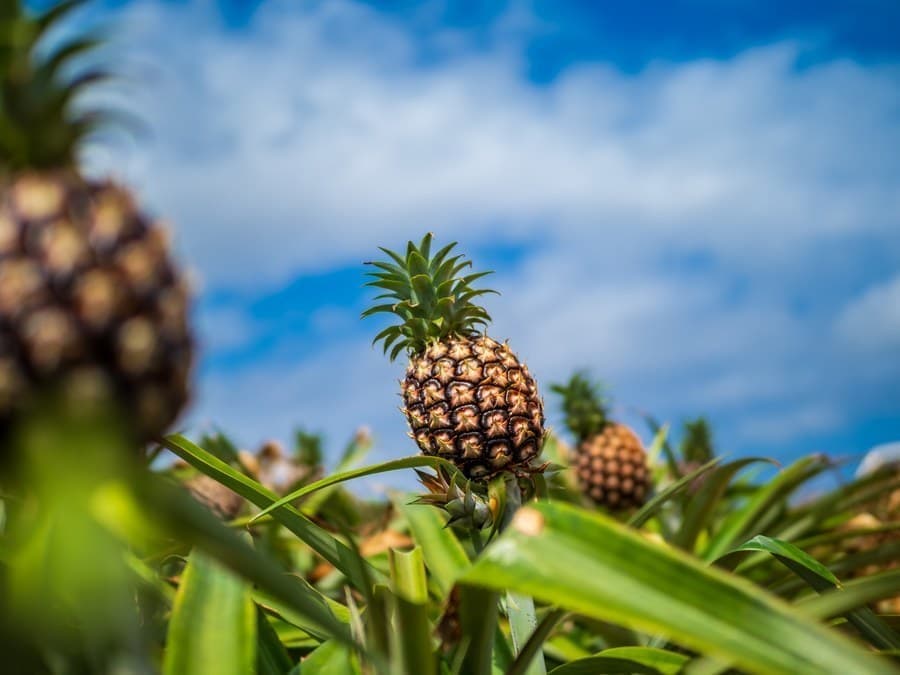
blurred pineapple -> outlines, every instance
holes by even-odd
[[[87,141],[106,127],[113,113],[82,104],[84,96],[109,77],[104,71],[79,69],[80,59],[92,53],[98,42],[76,32],[49,45],[44,38],[77,3],[67,3],[38,16],[29,11],[22,0],[5,0],[0,11],[0,242],[0,434],[4,433],[44,395],[61,393],[78,403],[98,400],[118,402],[136,436],[146,441],[162,433],[175,419],[187,400],[193,343],[187,321],[188,295],[184,276],[170,257],[166,229],[140,211],[130,190],[110,180],[87,178],[79,168],[79,153]]]
[[[575,437],[577,443],[571,460],[580,487],[584,495],[596,503],[614,511],[641,506],[651,490],[651,478],[646,453],[637,435],[627,426],[610,420],[608,414],[608,402],[601,393],[598,386],[592,383],[584,373],[575,373],[565,385],[553,385],[550,389],[561,396],[566,425]]]

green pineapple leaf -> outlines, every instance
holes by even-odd
[[[394,262],[376,261],[366,262],[378,270],[368,273],[370,280],[364,285],[386,291],[374,299],[390,299],[396,302],[375,305],[362,312],[362,318],[382,313],[393,314],[400,321],[379,332],[373,340],[373,345],[382,341],[385,354],[389,349],[392,362],[405,350],[409,355],[421,352],[429,343],[456,336],[470,336],[489,323],[490,317],[484,309],[473,302],[476,298],[495,291],[488,289],[474,289],[472,283],[493,272],[483,271],[461,276],[462,271],[471,267],[472,263],[460,255],[449,256],[456,243],[447,244],[431,257],[432,234],[427,234],[417,247],[412,241],[408,242],[405,258],[385,248],[380,249]]]
[[[609,400],[604,396],[601,386],[597,383],[592,382],[584,370],[573,374],[567,383],[551,385],[551,390],[562,397],[562,406],[566,425],[579,442],[583,441],[600,432],[609,421],[608,416],[608,410]]]

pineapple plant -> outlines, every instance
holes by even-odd
[[[713,459],[715,455],[713,447],[712,432],[708,420],[702,416],[695,419],[684,421],[682,439],[680,446],[680,453],[685,466],[691,466],[695,469]]]
[[[623,510],[642,505],[651,490],[650,471],[645,450],[635,432],[625,425],[610,420],[608,414],[608,402],[597,387],[582,373],[575,373],[566,384],[555,385],[550,388],[562,397],[565,424],[574,436],[577,444],[570,458],[582,493],[595,503],[611,510]]]
[[[98,43],[78,33],[45,49],[44,37],[76,3],[64,3],[36,17],[21,0],[9,0],[0,11],[0,313],[0,436],[41,397],[60,394],[79,405],[89,400],[118,401],[140,440],[155,438],[171,424],[186,402],[193,343],[187,322],[188,296],[185,279],[169,255],[166,229],[140,211],[132,193],[112,180],[87,178],[79,169],[79,151],[110,119],[109,112],[80,105],[82,96],[108,77],[102,70],[79,72],[76,59],[92,52]]]
[[[472,264],[461,255],[451,255],[455,242],[432,254],[432,235],[427,234],[418,246],[409,241],[405,257],[382,247],[389,260],[367,263],[377,268],[368,285],[386,291],[377,298],[391,300],[364,311],[363,317],[385,312],[394,315],[398,321],[381,331],[373,342],[382,342],[392,361],[404,351],[410,357],[405,377],[401,382],[403,409],[411,430],[411,435],[423,454],[441,457],[453,462],[469,480],[484,481],[504,472],[527,474],[535,470],[531,465],[541,452],[544,429],[543,404],[534,378],[506,343],[499,342],[478,330],[487,328],[491,316],[474,300],[493,291],[473,288],[473,283],[490,272],[466,273]]]
[[[678,462],[678,469],[681,475],[689,475],[713,459],[716,454],[714,450],[712,432],[710,425],[707,419],[701,416],[684,422],[682,436],[679,451],[680,458]],[[690,484],[690,491],[695,492],[705,483],[706,476],[701,475]]]

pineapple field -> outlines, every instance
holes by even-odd
[[[318,434],[300,429],[288,445],[272,440],[250,450],[229,435],[229,419],[207,433],[177,431],[195,385],[198,347],[188,272],[171,252],[166,228],[138,206],[138,198],[123,181],[90,177],[78,159],[83,148],[122,119],[90,96],[116,74],[90,61],[104,39],[70,27],[54,40],[46,41],[83,2],[63,0],[39,11],[23,0],[0,3],[0,625],[0,670],[11,675],[104,673],[244,675],[570,675],[616,673],[710,675],[718,673],[872,675],[900,673],[900,463],[885,461],[850,478],[838,458],[812,453],[790,462],[722,452],[716,426],[701,415],[675,426],[641,414],[642,428],[622,419],[607,386],[589,369],[573,371],[566,382],[540,382],[515,346],[526,336],[498,334],[485,306],[499,307],[517,294],[515,285],[497,293],[460,243],[422,231],[413,242],[386,241],[358,271],[371,303],[359,319],[397,373],[396,397],[371,406],[398,406],[409,436],[385,461],[369,460],[376,438],[349,420],[344,451],[330,459]],[[395,487],[372,494],[360,486],[382,479]],[[561,414],[558,429],[547,422],[551,410]]]

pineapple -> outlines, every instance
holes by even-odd
[[[576,438],[577,444],[572,460],[578,483],[583,493],[596,503],[612,510],[622,510],[642,505],[650,490],[650,473],[645,452],[637,435],[628,427],[608,419],[607,404],[597,387],[590,382],[584,374],[575,373],[566,385],[553,385],[552,390],[562,396],[566,425]]]
[[[491,321],[486,311],[473,300],[492,291],[472,288],[472,283],[490,272],[463,274],[472,264],[460,255],[450,255],[455,243],[431,254],[432,235],[428,234],[418,246],[409,241],[405,257],[383,248],[391,261],[367,263],[379,268],[368,285],[387,291],[378,298],[388,298],[392,302],[372,307],[362,314],[393,313],[400,320],[375,336],[393,361],[404,350],[410,359],[401,387],[404,411],[411,429],[411,435],[423,454],[442,457],[454,463],[469,480],[485,481],[503,472],[528,474],[534,471],[530,463],[540,454],[544,431],[543,405],[534,378],[507,345],[477,332]]]
[[[130,191],[112,181],[88,179],[79,172],[77,155],[87,139],[109,119],[107,112],[75,104],[94,82],[107,78],[103,72],[80,73],[75,59],[94,49],[95,42],[77,34],[45,48],[43,38],[76,3],[60,5],[41,16],[32,15],[22,0],[8,0],[0,11],[0,302],[0,435],[4,435],[41,395],[61,393],[81,404],[90,400],[117,400],[129,419],[136,438],[149,441],[172,423],[186,402],[193,343],[187,322],[188,298],[185,280],[170,258],[165,229],[140,212]]]

